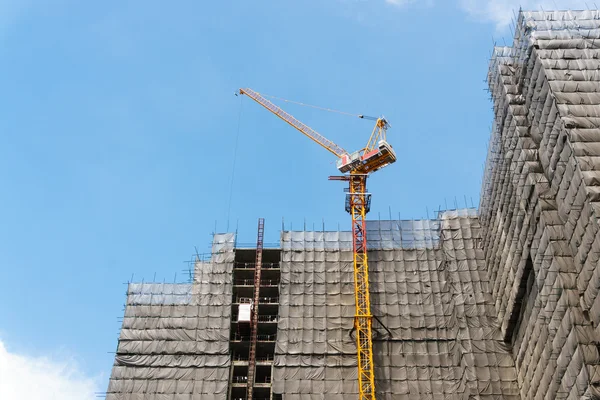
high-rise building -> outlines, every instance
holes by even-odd
[[[488,77],[495,115],[479,209],[440,210],[435,219],[413,221],[385,220],[367,222],[372,311],[374,316],[374,366],[377,399],[563,399],[600,398],[600,283],[598,218],[600,211],[600,11],[519,12],[513,46],[494,49]],[[282,231],[278,248],[245,248],[237,245],[234,233],[214,234],[211,258],[196,261],[192,284],[130,283],[128,289],[125,315],[106,399],[147,400],[246,399],[249,385],[254,399],[354,399],[358,393],[356,345],[353,334],[355,301],[353,279],[352,239],[350,232],[312,231]]]

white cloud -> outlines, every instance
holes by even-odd
[[[594,0],[583,1],[581,0],[459,0],[461,7],[474,17],[495,23],[499,30],[507,27],[520,8],[524,10],[546,10],[569,9],[581,9],[585,10],[589,7],[594,7]]]
[[[13,400],[96,400],[95,392],[98,392],[97,379],[87,377],[78,371],[77,363],[69,357],[60,360],[43,357],[33,357],[16,354],[7,350],[0,340],[0,399]]]

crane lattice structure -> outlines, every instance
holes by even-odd
[[[370,209],[371,195],[367,191],[367,177],[372,173],[396,161],[396,156],[394,150],[386,141],[386,135],[389,124],[385,118],[367,118],[376,120],[375,126],[365,147],[357,151],[350,153],[295,118],[253,90],[246,88],[238,90],[240,94],[246,95],[268,110],[332,153],[337,157],[336,165],[339,171],[347,175],[330,177],[329,180],[341,180],[349,182],[349,189],[346,198],[345,208],[352,218],[355,301],[356,308],[354,323],[356,335],[358,366],[359,394],[359,400],[376,400],[375,392],[372,341],[372,318],[369,287],[366,224],[366,215]]]
[[[258,224],[258,228],[255,263],[254,284],[254,290],[252,308],[251,338],[250,342],[247,383],[247,400],[253,400],[254,392],[255,374],[256,364],[257,332],[260,295],[260,288],[262,264],[262,260],[264,237],[264,219],[259,217]]]

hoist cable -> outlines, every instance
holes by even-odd
[[[290,100],[262,93],[260,94],[264,97],[267,97],[285,102],[321,110],[355,117],[372,120],[376,120],[378,118],[365,116],[360,114],[355,114],[342,111],[323,107],[318,106],[304,103]]]
[[[227,232],[229,231],[230,215],[232,200],[235,171],[237,156],[237,152],[240,132],[242,111],[243,107],[242,97],[240,97],[240,102],[238,116],[237,132],[234,146],[232,166],[229,193],[228,207],[227,214]]]

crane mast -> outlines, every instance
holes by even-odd
[[[354,323],[355,327],[358,362],[359,394],[359,400],[376,400],[375,392],[372,341],[372,318],[369,287],[366,224],[366,215],[370,208],[370,194],[366,193],[366,187],[367,175],[358,173],[351,173],[348,178],[349,184],[348,204],[347,208],[351,215],[352,219],[353,253],[354,271],[355,301],[356,309]]]
[[[354,324],[356,339],[358,366],[359,400],[376,400],[374,377],[372,340],[372,322],[373,316],[371,312],[367,247],[366,215],[370,209],[371,196],[367,191],[366,182],[369,174],[396,161],[395,152],[386,140],[386,133],[389,123],[383,118],[377,118],[375,126],[365,147],[351,154],[321,135],[266,99],[258,93],[250,89],[240,89],[239,93],[246,95],[276,115],[320,145],[338,157],[337,166],[339,170],[348,175],[328,177],[332,180],[349,181],[349,187],[346,197],[345,210],[350,213],[352,220],[355,308]]]

